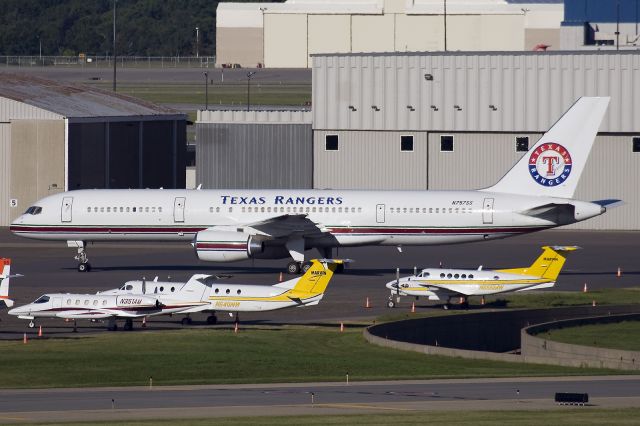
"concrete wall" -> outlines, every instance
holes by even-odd
[[[11,218],[17,216],[17,213],[22,212],[24,209],[19,205],[12,206],[10,194],[11,190],[10,186],[11,170],[11,127],[10,123],[0,123],[0,226],[7,226],[10,222]]]
[[[266,67],[288,68],[305,68],[309,67],[308,46],[308,40],[307,15],[297,14],[265,14],[264,57],[264,62]]]
[[[10,220],[14,219],[37,200],[44,197],[64,190],[65,180],[65,122],[61,120],[13,120],[11,124],[11,150],[10,155],[12,165],[11,170],[11,186],[9,198],[18,199],[18,208],[11,209]]]
[[[571,364],[563,362],[535,351],[540,348],[538,342],[531,340],[531,353],[519,355],[507,353],[519,349],[522,329],[537,323],[568,318],[582,318],[595,315],[604,316],[633,313],[634,317],[640,317],[638,305],[622,305],[617,306],[577,307],[525,310],[493,311],[462,315],[424,318],[392,322],[371,326],[365,330],[364,337],[370,343],[391,348],[433,355],[453,356],[470,359],[483,359],[499,361],[537,363],[542,364],[569,365],[579,367],[588,365],[579,363]],[[637,368],[637,356],[629,358],[627,353],[622,360],[629,359],[630,363],[619,363],[617,367],[602,365],[609,368]],[[589,366],[600,367],[594,364]]]
[[[640,314],[629,314],[566,320],[541,324],[523,329],[521,333],[521,352],[523,357],[532,359],[536,358],[545,360],[551,364],[578,367],[585,367],[608,368],[626,370],[640,370],[640,351],[631,351],[575,345],[553,341],[545,338],[539,334],[558,329],[595,324],[605,324],[618,323],[624,321],[640,321]]]

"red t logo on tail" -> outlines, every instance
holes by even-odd
[[[559,158],[556,156],[545,156],[541,159],[543,160],[543,164],[547,164],[547,176],[554,176],[554,164],[560,163],[559,162]]]

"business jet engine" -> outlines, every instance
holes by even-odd
[[[204,230],[197,233],[194,246],[196,251],[196,255],[200,260],[218,262],[230,262],[248,259],[264,251],[264,243],[260,236],[252,235],[242,232],[226,231],[208,230]]]

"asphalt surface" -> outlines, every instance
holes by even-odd
[[[333,256],[354,259],[345,273],[334,276],[322,301],[316,306],[257,313],[240,313],[241,323],[275,325],[283,323],[334,324],[363,321],[368,323],[377,316],[392,312],[386,305],[389,291],[384,284],[394,278],[397,266],[406,275],[413,273],[413,267],[433,267],[442,264],[449,267],[476,268],[481,264],[485,269],[529,266],[540,253],[543,245],[577,245],[584,248],[571,254],[554,290],[582,291],[585,283],[592,289],[637,286],[640,272],[637,261],[638,232],[556,231],[537,233],[503,240],[450,246],[404,247],[401,254],[395,247],[369,247],[341,249]],[[29,303],[42,294],[48,292],[90,293],[117,287],[129,280],[159,277],[184,282],[194,273],[231,274],[230,282],[268,285],[277,283],[288,260],[251,260],[235,263],[221,264],[198,261],[190,244],[176,243],[138,243],[98,244],[89,246],[88,251],[93,270],[89,274],[76,271],[75,251],[61,242],[41,242],[15,237],[4,227],[0,231],[0,256],[12,258],[12,273],[22,273],[24,277],[11,280],[11,296],[18,305]],[[25,332],[36,332],[26,327],[27,322],[0,312],[0,338],[19,339]],[[71,331],[72,324],[60,320],[39,320],[50,336]],[[148,328],[180,327],[180,316],[152,318]],[[103,323],[79,322],[79,333],[105,329]],[[416,303],[416,309],[440,309],[440,305],[421,300]],[[410,308],[412,299],[404,297],[395,312]],[[234,320],[225,313],[218,313],[219,319],[228,326]],[[194,326],[204,325],[205,315],[194,315]],[[479,300],[470,299],[471,309],[480,309]],[[306,256],[317,257],[317,251],[308,251]],[[623,277],[615,277],[619,266]],[[365,308],[367,297],[371,308]],[[284,280],[292,277],[284,273]]]
[[[485,379],[420,381],[363,382],[248,385],[115,388],[16,390],[0,390],[0,423],[39,421],[107,420],[113,419],[275,415],[284,413],[313,414],[438,410],[449,409],[548,409],[554,407],[554,392],[588,393],[591,407],[634,407],[640,402],[640,377],[618,376],[613,377]]]

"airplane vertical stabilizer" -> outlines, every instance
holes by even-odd
[[[0,264],[2,267],[2,272],[0,276],[0,306],[13,307],[13,300],[8,298],[9,293],[10,277],[10,270],[11,260],[6,258],[0,259]]]
[[[513,273],[539,277],[541,278],[555,281],[557,278],[565,263],[567,253],[580,249],[578,246],[542,246],[543,252],[534,262],[530,267],[526,268],[511,269],[501,270],[501,272]]]
[[[338,265],[344,261],[340,260],[317,260],[313,259],[310,267],[304,275],[300,277],[295,286],[293,287],[292,292],[303,293],[322,294],[326,289]]]
[[[582,97],[576,101],[568,111],[563,115],[498,183],[484,191],[525,195],[569,198],[573,197],[599,128],[607,109],[609,101],[609,97]]]

